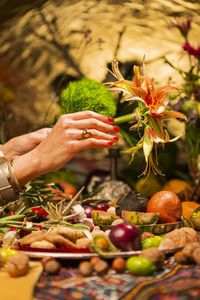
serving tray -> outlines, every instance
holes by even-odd
[[[53,250],[45,249],[35,249],[27,247],[23,247],[25,248],[18,249],[17,252],[25,254],[29,256],[29,257],[36,258],[52,257],[60,259],[74,259],[78,260],[83,259],[89,259],[93,257],[97,257],[100,255],[97,253],[93,253],[88,250],[89,249],[73,250],[74,251],[67,249],[51,249]],[[126,251],[122,252],[108,252],[105,258],[110,259],[116,258],[119,257],[127,257],[140,255],[141,251]],[[170,249],[163,251],[166,254],[172,254],[180,250],[181,250],[181,248],[178,248],[174,249]]]

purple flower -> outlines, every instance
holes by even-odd
[[[189,42],[185,42],[184,47],[183,45],[183,49],[187,52],[189,52],[187,53],[194,56],[198,59],[200,59],[200,46],[197,47],[199,48],[195,48],[191,46]]]
[[[190,18],[186,19],[187,20],[181,22],[180,20],[176,19],[174,19],[171,23],[171,25],[169,25],[169,28],[173,28],[174,27],[179,29],[182,35],[186,38],[188,33],[191,28],[191,26],[192,18]]]

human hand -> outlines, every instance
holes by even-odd
[[[119,127],[113,126],[114,119],[108,117],[91,111],[84,111],[70,114],[65,114],[60,117],[52,130],[48,135],[33,151],[35,156],[37,156],[40,162],[40,168],[41,174],[43,173],[55,171],[63,166],[67,162],[71,159],[79,152],[86,149],[93,148],[104,148],[112,146],[114,142],[117,142],[119,138],[115,135],[119,131]],[[87,129],[91,134],[90,138],[84,139],[82,134],[84,129]]]
[[[52,129],[50,128],[43,128],[30,133],[15,137],[11,139],[6,143],[3,145],[1,149],[4,155],[8,161],[15,158],[20,156],[30,151],[36,147],[43,139],[45,139]]]
[[[62,115],[51,130],[47,130],[45,138],[37,139],[38,143],[32,143],[32,150],[24,154],[19,156],[14,160],[13,164],[20,186],[22,186],[28,182],[41,175],[46,173],[55,171],[59,169],[79,152],[85,149],[94,148],[104,148],[112,146],[114,142],[117,142],[119,138],[115,134],[119,131],[119,127],[111,126],[115,119],[90,111],[84,111],[75,113]],[[85,139],[83,137],[83,130],[86,129],[92,134],[89,138]],[[29,147],[25,147],[27,151]]]

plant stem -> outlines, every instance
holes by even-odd
[[[135,121],[135,113],[130,113],[132,114],[129,114],[115,118],[115,120],[114,124],[116,125],[132,121]]]

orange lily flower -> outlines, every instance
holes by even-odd
[[[143,151],[146,163],[146,167],[143,173],[145,175],[149,175],[151,169],[153,170],[154,174],[161,173],[155,166],[153,162],[152,155],[153,149],[155,145],[156,159],[157,162],[157,144],[163,144],[177,140],[180,136],[175,137],[174,139],[170,139],[167,129],[162,128],[164,127],[163,120],[171,118],[179,118],[187,120],[186,116],[180,112],[174,111],[168,106],[169,102],[169,94],[172,92],[181,92],[181,90],[175,87],[168,85],[156,90],[152,81],[148,76],[144,75],[144,61],[143,64],[143,74],[141,75],[138,65],[133,67],[134,77],[133,81],[129,81],[124,79],[118,67],[118,62],[114,59],[112,66],[112,74],[119,80],[115,82],[109,82],[110,86],[110,90],[119,90],[127,94],[130,97],[125,101],[137,101],[138,103],[137,112],[133,112],[126,116],[119,117],[115,119],[115,124],[124,122],[134,121],[136,120],[137,124],[133,125],[130,129],[138,126],[142,124],[144,128],[144,134],[136,146],[122,152],[125,153],[132,153],[132,160],[135,154],[139,149],[143,148]]]

